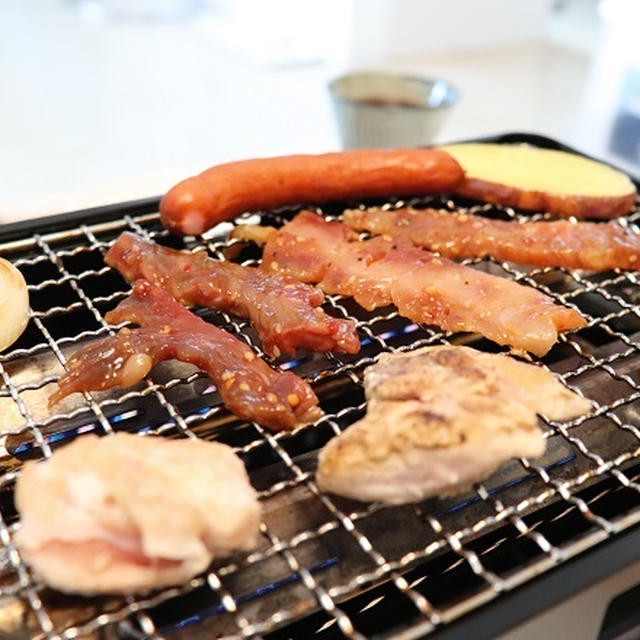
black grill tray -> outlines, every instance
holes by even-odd
[[[235,637],[301,638],[368,637],[490,637],[640,558],[640,374],[640,306],[635,274],[617,271],[599,275],[555,269],[529,269],[488,260],[470,260],[465,263],[526,283],[578,307],[593,318],[588,328],[564,337],[541,362],[598,403],[599,409],[590,418],[542,425],[548,434],[547,453],[537,461],[512,461],[472,491],[453,498],[387,509],[319,494],[313,480],[318,448],[362,415],[365,404],[360,384],[363,368],[380,353],[451,341],[494,352],[497,346],[476,336],[446,335],[436,327],[417,326],[399,317],[392,308],[366,313],[350,300],[328,296],[327,312],[355,319],[364,342],[359,356],[303,354],[295,361],[280,362],[310,379],[328,416],[291,434],[274,435],[232,417],[222,406],[206,375],[182,364],[166,363],[155,368],[147,384],[93,395],[94,403],[77,397],[49,413],[44,404],[63,368],[60,362],[82,344],[109,332],[102,315],[126,295],[130,287],[101,261],[106,248],[124,229],[135,230],[173,247],[192,249],[204,244],[210,255],[223,259],[230,223],[202,237],[173,238],[159,225],[157,197],[10,224],[0,228],[0,253],[20,267],[29,284],[33,316],[23,338],[0,358],[0,370],[7,384],[0,391],[0,607],[0,637],[188,638]],[[24,460],[37,458],[85,432],[104,433],[111,430],[144,431],[180,438],[187,432],[233,445],[244,461],[264,504],[264,534],[255,553],[216,560],[208,573],[183,586],[135,598],[75,598],[50,591],[33,578],[11,548],[18,521],[13,502],[14,481]],[[529,219],[528,213],[429,196],[403,202],[448,207],[458,204],[500,218]],[[197,310],[205,319],[238,334],[259,350],[259,343],[247,323],[222,313]],[[524,143],[576,152],[546,137],[515,132],[482,140],[503,143]],[[282,224],[299,206],[261,214],[264,224]],[[235,259],[256,265],[260,252],[248,246]],[[346,205],[326,204],[318,211],[337,216]],[[624,218],[629,225],[638,225],[640,208]]]

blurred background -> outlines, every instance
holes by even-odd
[[[172,0],[4,0],[0,4],[0,223],[162,193],[180,179],[218,162],[249,157],[341,149],[341,142],[327,86],[330,80],[351,69],[383,70],[444,80],[456,88],[460,98],[447,112],[433,140],[443,142],[513,131],[542,133],[615,163],[635,174],[640,173],[640,50],[635,45],[640,6],[638,0],[485,0],[478,2],[463,0]]]

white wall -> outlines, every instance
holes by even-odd
[[[354,66],[369,65],[396,57],[411,57],[419,55],[489,50],[512,44],[526,44],[543,38],[553,0],[353,0],[351,34],[347,63]]]

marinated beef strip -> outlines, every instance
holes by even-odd
[[[158,361],[176,359],[196,365],[207,373],[214,381],[226,407],[240,418],[253,421],[275,430],[292,428],[320,416],[316,395],[307,383],[291,372],[282,372],[272,369],[245,344],[227,332],[206,322],[183,307],[165,291],[146,281],[140,280],[134,283],[133,293],[105,316],[112,325],[127,321],[140,325],[140,329],[123,328],[117,335],[100,340],[80,350],[69,359],[67,372],[59,379],[59,390],[51,399],[52,404],[77,391],[102,390],[116,386],[127,387],[139,382]]]
[[[495,220],[467,213],[427,209],[404,208],[392,211],[374,208],[366,210],[347,210],[342,221],[356,231],[368,231],[372,234],[406,238],[417,246],[436,251],[449,258],[488,257],[528,265],[543,267],[560,267],[602,271],[615,268],[636,269],[640,266],[640,235],[632,230],[613,223],[571,222],[566,220],[526,222]]]
[[[557,340],[558,332],[581,328],[586,321],[577,311],[554,303],[552,299],[532,288],[464,266],[415,247],[405,238],[390,239],[382,236],[359,242],[353,232],[341,222],[328,222],[314,213],[303,211],[276,233],[270,235],[265,246],[261,268],[293,276],[304,282],[317,283],[326,293],[351,296],[367,310],[394,303],[402,315],[414,321],[437,325],[450,332],[465,331],[478,332],[501,345],[507,345],[516,350],[529,351],[540,356],[546,354]]]
[[[129,281],[144,279],[164,289],[184,305],[191,306],[197,305],[227,312],[240,317],[248,318],[257,331],[267,355],[277,357],[283,353],[293,356],[298,348],[324,352],[333,351],[357,353],[361,345],[353,321],[335,318],[325,313],[321,307],[325,297],[320,289],[302,283],[293,278],[276,274],[269,274],[254,268],[211,259],[201,252],[191,253],[177,251],[146,240],[130,232],[123,232],[105,256],[106,263],[116,269]]]

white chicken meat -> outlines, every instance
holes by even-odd
[[[17,482],[15,497],[21,520],[16,542],[24,558],[47,584],[62,591],[87,594],[140,592],[185,581],[206,569],[214,557],[254,547],[262,510],[242,462],[227,445],[199,440],[173,440],[120,433],[109,437],[85,436],[54,452],[51,458],[41,463],[27,462]]]
[[[430,496],[450,496],[467,489],[475,482],[486,477],[506,461],[515,457],[538,457],[544,453],[545,443],[536,414],[540,413],[551,419],[563,420],[587,413],[592,405],[589,401],[566,388],[548,371],[501,354],[487,354],[467,347],[439,346],[419,349],[405,354],[383,355],[378,363],[365,372],[365,390],[368,400],[367,415],[328,443],[320,453],[317,478],[320,489],[359,500],[399,504],[422,500]]]

